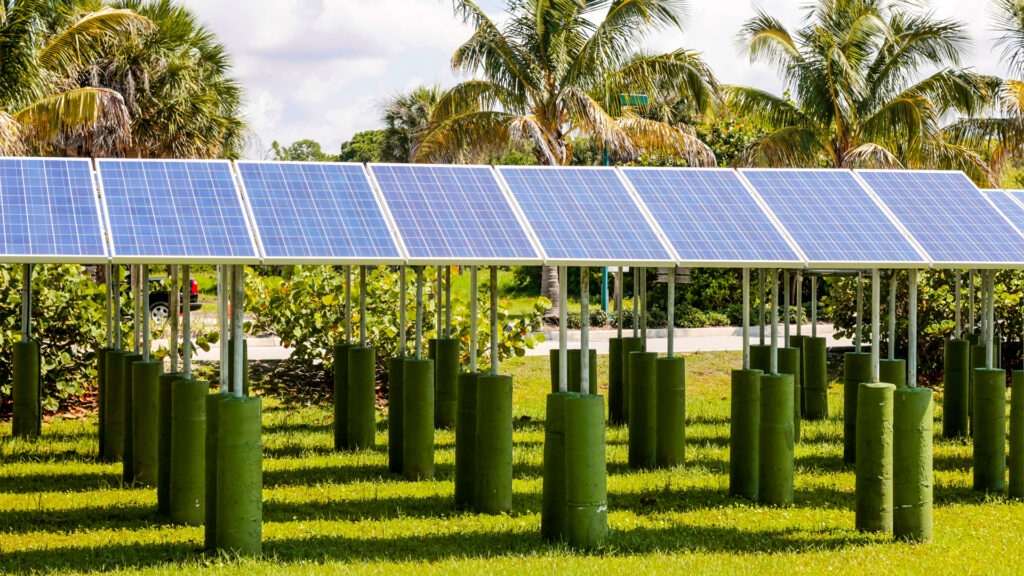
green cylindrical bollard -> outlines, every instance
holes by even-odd
[[[579,395],[565,399],[565,436],[566,526],[569,544],[577,548],[593,548],[603,544],[608,535],[604,397],[595,395]]]
[[[13,406],[12,433],[14,437],[23,438],[35,438],[40,435],[41,427],[40,368],[40,358],[38,342],[29,340],[13,343],[12,376],[12,394]]]
[[[582,383],[580,375],[581,349],[567,349],[567,388],[569,392],[582,393]],[[550,362],[552,377],[552,393],[558,392],[559,354],[559,350],[550,350]],[[597,351],[591,348],[588,369],[590,375],[589,386],[591,390],[596,391],[597,381]]]
[[[542,536],[549,541],[558,541],[567,538],[566,463],[565,440],[566,442],[565,403],[567,398],[578,397],[576,393],[567,392],[548,394],[546,407],[542,494],[541,528]]]
[[[906,360],[900,359],[894,359],[892,360],[884,359],[879,360],[879,378],[880,382],[893,384],[897,388],[906,387],[907,369],[907,364]]]
[[[106,394],[105,405],[107,413],[104,432],[106,437],[104,461],[113,462],[121,458],[123,449],[124,413],[123,380],[124,363],[123,358],[127,353],[123,351],[112,351],[108,355],[105,386]]]
[[[794,441],[799,443],[801,435],[801,423],[802,415],[800,406],[798,404],[799,400],[802,396],[801,369],[802,362],[801,357],[800,350],[793,348],[778,348],[778,372],[781,374],[788,374],[793,376],[794,392],[793,404],[794,414],[793,421]]]
[[[843,378],[844,400],[844,459],[848,462],[855,462],[856,439],[857,395],[860,384],[866,382],[871,382],[872,376],[871,353],[857,353],[853,352],[844,354],[844,369]]]
[[[205,534],[204,543],[206,549],[211,550],[217,548],[217,453],[219,442],[220,405],[223,401],[234,397],[229,393],[206,394],[205,399],[206,412],[204,452],[205,463],[204,478],[204,504],[205,508],[204,519]]]
[[[461,369],[460,340],[452,338],[434,339],[431,345],[436,347],[436,352],[431,355],[435,362],[435,403],[434,424],[436,429],[456,427],[457,411],[457,379]]]
[[[261,417],[261,399],[257,397],[235,397],[223,400],[219,406],[217,465],[217,521],[216,542],[219,549],[232,553],[255,556],[262,552],[262,464]]]
[[[178,524],[201,525],[207,517],[208,507],[214,506],[209,494],[215,495],[215,475],[211,478],[211,470],[216,473],[216,465],[208,465],[210,457],[216,455],[216,431],[213,435],[214,441],[211,447],[207,416],[209,411],[216,413],[214,402],[229,397],[227,393],[210,395],[210,382],[180,379],[172,383],[170,410],[171,415],[170,438],[168,505],[170,519]]]
[[[353,347],[348,348],[348,419],[348,434],[349,448],[357,450],[375,447],[376,421],[376,396],[375,347]]]
[[[887,532],[892,530],[893,514],[893,396],[896,386],[891,383],[862,383],[858,393],[858,403],[856,439],[856,486],[855,490],[856,506],[855,523],[857,530],[868,532]]]
[[[629,407],[631,391],[630,393],[631,373],[630,356],[632,352],[639,352],[642,346],[642,342],[641,338],[635,337],[623,337],[621,345],[622,367],[622,403],[623,415],[628,425],[630,414]]]
[[[758,497],[759,460],[760,382],[762,374],[761,370],[733,370],[731,385],[730,440],[730,495],[753,499]]]
[[[978,345],[980,341],[980,333],[976,332],[971,332],[964,335],[965,338],[970,344],[972,346]]]
[[[787,506],[793,504],[794,488],[794,436],[793,427],[795,387],[793,383],[793,376],[788,374],[762,375],[760,385],[759,458],[759,468],[758,497],[760,502],[770,505]]]
[[[1012,378],[1009,435],[1009,457],[1008,462],[1009,474],[1008,495],[1012,498],[1024,498],[1024,371],[1013,371]]]
[[[249,396],[249,371],[248,362],[247,339],[242,338],[242,351],[243,357],[242,364],[243,368],[242,381],[242,396]],[[226,371],[228,381],[231,382],[231,371],[234,365],[234,341],[229,339],[228,342],[228,365]]]
[[[106,460],[106,436],[105,432],[106,424],[106,408],[104,404],[106,396],[105,384],[106,378],[106,364],[107,356],[112,349],[102,348],[96,352],[97,370],[97,378],[96,382],[97,394],[98,429],[97,428],[98,446],[98,458],[102,461]]]
[[[970,401],[970,371],[968,367],[970,360],[970,343],[966,340],[950,340],[945,342],[944,353],[943,435],[948,439],[968,436],[970,419],[969,411]]]
[[[794,335],[790,336],[789,348],[796,349],[798,357],[798,370],[801,372],[798,378],[799,382],[797,387],[798,396],[794,397],[795,408],[798,412],[800,418],[794,420],[797,442],[800,438],[800,428],[805,412],[805,397],[806,393],[805,389],[803,350],[803,342],[806,337],[802,335]]]
[[[334,347],[333,356],[334,380],[334,448],[337,452],[347,450],[349,446],[348,435],[348,350],[352,347],[348,344],[339,344]]]
[[[623,372],[622,339],[618,338],[609,338],[609,355],[608,362],[609,368],[608,391],[608,423],[613,426],[620,426],[625,424],[626,419],[623,408],[624,403],[623,396]]]
[[[477,477],[474,494],[474,505],[478,511],[488,514],[499,514],[510,510],[512,505],[513,427],[512,423],[513,401],[513,377],[500,375],[480,375],[478,379],[477,399],[476,450],[475,460]]]
[[[826,338],[820,337],[803,337],[802,359],[803,363],[802,381],[804,392],[804,416],[809,420],[823,420],[828,418],[828,384],[827,345]]]
[[[1006,374],[1002,369],[974,369],[974,442],[973,485],[975,490],[987,492],[1000,492],[1006,490]]]
[[[657,399],[656,376],[656,366],[657,354],[650,352],[632,352],[630,356],[630,386],[628,452],[628,463],[631,468],[654,468],[656,464],[657,436],[656,405]]]
[[[970,379],[968,410],[970,419],[969,428],[969,435],[973,437],[976,425],[975,420],[976,415],[975,411],[976,391],[975,393],[976,379],[975,369],[985,369],[987,364],[985,359],[986,349],[985,345],[972,345],[971,349],[970,366]]]
[[[133,383],[134,372],[133,365],[137,362],[142,362],[142,354],[129,353],[123,357],[123,371],[122,375],[123,393],[123,423],[122,474],[122,482],[129,485],[135,481],[133,444],[134,440],[133,418],[134,414]]]
[[[656,457],[657,465],[663,467],[673,467],[685,464],[686,440],[686,387],[685,358],[681,357],[665,358],[656,359]]]
[[[433,423],[434,397],[433,378],[434,372],[433,361],[428,359],[407,359],[403,368],[403,387],[404,391],[403,406],[403,421],[404,447],[403,455],[404,475],[411,480],[432,479],[434,474],[434,430]]]
[[[133,460],[132,467],[135,481],[142,486],[157,486],[158,478],[159,410],[159,379],[163,363],[158,361],[133,363],[132,387],[133,432]]]
[[[454,495],[456,506],[462,509],[472,508],[476,481],[476,460],[477,394],[479,373],[461,373],[458,378],[456,437]]]
[[[388,360],[388,450],[389,470],[394,473],[401,474],[403,469],[402,461],[403,451],[403,400],[402,373],[405,357],[393,357]]]
[[[893,531],[896,538],[905,540],[926,542],[932,539],[932,498],[933,478],[932,455],[933,418],[932,413],[932,390],[928,388],[908,387],[894,391],[893,490]]]
[[[159,391],[158,423],[159,431],[157,457],[157,510],[159,514],[166,516],[170,513],[169,501],[170,487],[171,460],[172,416],[172,389],[173,383],[182,379],[182,373],[164,373],[159,376]]]
[[[767,374],[770,370],[771,349],[771,345],[750,345],[750,369],[755,370],[760,370],[763,374]]]

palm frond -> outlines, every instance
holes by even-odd
[[[768,134],[746,146],[735,162],[738,166],[768,167],[802,167],[807,168],[820,167],[823,161],[830,159],[835,167],[835,156],[826,143],[822,142],[818,133],[812,129],[798,126],[786,126]]]
[[[995,29],[1000,35],[996,41],[996,46],[1002,49],[1001,57],[1003,61],[1007,63],[1015,75],[1021,76],[1024,71],[1024,3],[1019,0],[993,0],[992,17],[996,24]]]
[[[723,87],[729,109],[739,116],[748,118],[753,122],[768,130],[776,130],[790,126],[796,126],[812,129],[818,124],[795,104],[786,99],[771,94],[766,91],[750,87],[729,85]]]
[[[737,46],[749,55],[750,61],[764,63],[774,68],[787,80],[794,79],[796,72],[805,62],[798,46],[788,30],[782,22],[759,8],[756,15],[744,23],[737,37]]]
[[[616,128],[630,139],[638,151],[674,155],[685,158],[691,166],[713,166],[717,164],[714,152],[690,130],[630,114],[616,120]]]
[[[152,29],[152,21],[130,10],[106,7],[96,11],[88,13],[49,41],[39,54],[40,65],[46,69],[63,73],[67,73],[91,58],[97,55],[96,49],[99,42],[124,35]]]
[[[640,54],[625,66],[609,75],[606,83],[609,94],[609,112],[614,115],[618,113],[621,106],[618,95],[634,93],[645,94],[652,100],[686,100],[698,114],[715,114],[723,104],[718,82],[708,64],[695,52],[680,49],[671,53],[652,55]]]
[[[516,116],[500,111],[482,110],[484,111],[471,111],[451,116],[429,124],[418,141],[414,155],[414,162],[422,163],[441,162],[452,162],[462,154],[483,155],[500,152],[508,144],[510,137],[509,124]]]
[[[123,149],[131,142],[130,119],[122,97],[115,91],[93,88],[81,88],[48,96],[17,112],[13,117],[20,124],[25,140],[37,146],[62,146],[66,140],[77,140],[88,144],[87,150],[99,150],[110,154]]]
[[[24,149],[22,131],[20,125],[15,118],[0,109],[0,156],[19,156],[24,153]]]
[[[844,160],[843,168],[863,168],[896,169],[903,168],[902,164],[894,154],[886,148],[876,143],[865,143],[855,148],[849,152]]]

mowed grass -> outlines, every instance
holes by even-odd
[[[3,425],[0,449],[0,570],[1,574],[114,572],[157,574],[367,573],[490,574],[743,574],[752,573],[1019,574],[1024,572],[1024,504],[971,491],[971,447],[966,443],[935,440],[935,542],[925,545],[898,543],[886,536],[861,534],[853,529],[854,473],[841,459],[841,396],[834,382],[830,401],[832,419],[803,425],[803,440],[796,448],[796,505],[781,510],[728,497],[729,371],[739,363],[738,352],[688,356],[688,464],[676,469],[634,473],[627,466],[626,430],[608,429],[608,478],[611,536],[607,548],[586,554],[540,539],[540,520],[544,401],[549,384],[546,360],[536,357],[507,363],[503,370],[515,376],[515,507],[509,515],[485,516],[453,510],[454,434],[445,430],[436,435],[437,480],[411,483],[387,472],[385,421],[379,422],[378,449],[341,455],[332,451],[331,413],[326,400],[318,405],[285,405],[271,397],[264,403],[264,558],[242,559],[201,551],[203,528],[171,525],[155,514],[155,490],[120,486],[120,465],[95,462],[94,424],[62,421],[46,425],[43,440],[33,444],[10,441],[10,424]],[[608,366],[601,357],[602,387]]]

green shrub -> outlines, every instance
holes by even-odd
[[[700,310],[695,307],[685,304],[676,308],[674,323],[676,327],[683,328],[701,328],[707,326],[707,316]]]
[[[714,311],[705,313],[707,326],[718,327],[730,325],[730,321],[726,314],[718,312],[712,312]]]
[[[581,312],[570,311],[566,313],[566,321],[567,329],[580,329],[582,325],[581,318]]]
[[[590,327],[602,327],[607,326],[610,322],[610,314],[600,308],[589,310],[590,322]]]

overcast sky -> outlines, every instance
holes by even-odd
[[[425,83],[450,84],[458,79],[450,71],[449,59],[455,48],[469,37],[470,29],[453,18],[450,0],[184,0],[229,47],[235,59],[236,72],[247,92],[246,117],[260,141],[249,154],[256,157],[275,140],[286,143],[309,137],[322,143],[326,151],[333,152],[356,132],[379,127],[378,110],[380,102],[389,95]],[[762,7],[794,28],[800,21],[805,0],[691,0],[685,31],[662,34],[649,40],[649,48],[666,51],[681,47],[701,52],[721,81],[777,90],[781,87],[770,69],[749,64],[735,47],[735,35],[743,21],[753,15],[756,6]],[[965,60],[981,72],[1004,75],[995,49],[988,0],[930,0],[931,7],[939,16],[963,18],[974,41],[974,50]],[[500,18],[504,0],[477,0],[496,19]]]

